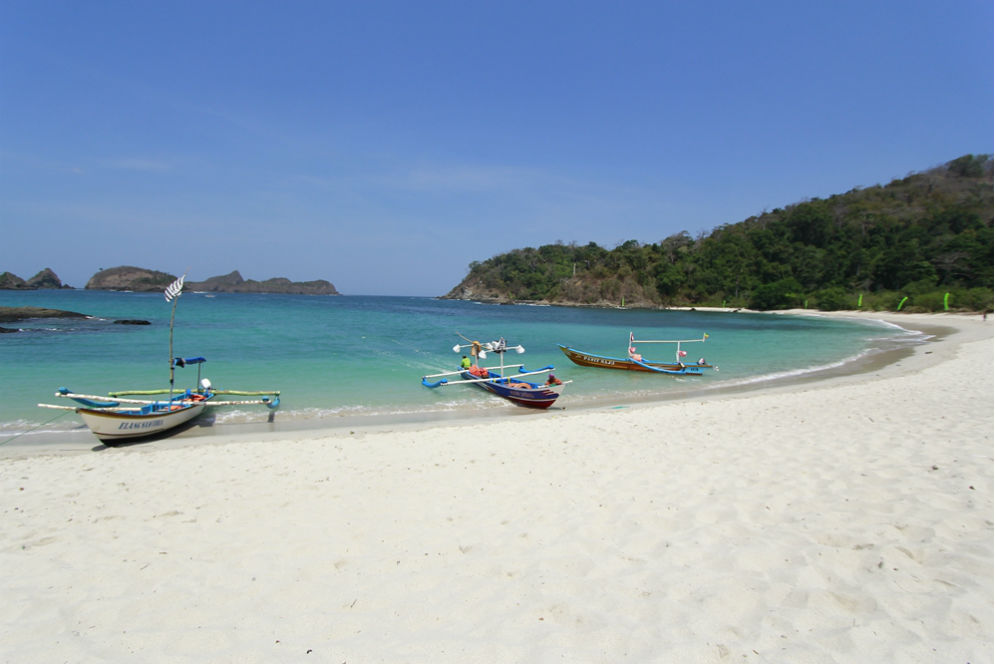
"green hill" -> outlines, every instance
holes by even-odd
[[[993,302],[993,161],[990,155],[967,155],[942,166],[889,183],[795,204],[715,229],[694,239],[686,231],[647,245],[632,239],[611,250],[596,245],[557,244],[520,249],[470,264],[469,275],[444,298],[495,301],[535,301],[569,305],[686,306],[725,306],[767,309],[806,307],[826,310],[858,308],[859,297],[863,308],[937,311],[946,308],[979,311],[991,310]]]

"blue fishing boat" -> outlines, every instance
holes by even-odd
[[[504,356],[506,352],[513,351],[519,354],[526,352],[522,345],[509,346],[504,338],[483,343],[458,335],[470,343],[454,345],[453,351],[458,353],[468,348],[473,361],[466,358],[460,370],[423,376],[421,381],[424,386],[431,388],[456,385],[473,385],[521,406],[542,409],[549,408],[557,399],[570,381],[561,381],[552,373],[555,368],[551,365],[530,372],[522,364],[510,375],[505,375],[506,370],[513,370],[516,365],[506,366]],[[489,352],[499,355],[499,366],[481,367],[478,360],[486,359]],[[525,378],[537,375],[548,373],[546,382],[540,383]],[[461,380],[452,382],[448,379],[452,376],[459,376]]]

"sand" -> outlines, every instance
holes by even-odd
[[[951,332],[898,362],[859,374],[706,398],[432,426],[295,432],[172,447],[167,440],[146,446],[0,458],[0,654],[4,662],[778,662],[991,662],[993,658],[993,327],[980,316],[887,316],[906,327],[931,326]]]

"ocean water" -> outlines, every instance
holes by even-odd
[[[844,364],[872,352],[921,342],[923,337],[880,322],[744,313],[628,310],[491,304],[412,297],[255,295],[184,292],[178,302],[174,335],[174,356],[208,358],[201,371],[217,388],[281,391],[281,407],[275,417],[281,421],[330,420],[342,416],[442,416],[451,411],[514,409],[518,407],[468,386],[422,387],[421,376],[455,369],[461,356],[451,351],[461,335],[483,341],[505,337],[511,345],[523,344],[525,354],[506,354],[506,362],[536,369],[552,364],[559,379],[572,381],[554,407],[568,408],[675,396],[694,390],[763,382]],[[79,416],[37,407],[37,402],[68,403],[52,396],[60,385],[87,394],[168,387],[169,363],[168,334],[171,307],[160,293],[123,293],[77,290],[0,291],[0,306],[33,306],[78,311],[92,318],[31,320],[2,325],[22,329],[18,334],[0,334],[0,444],[14,437],[80,429]],[[630,331],[639,339],[693,339],[709,333],[707,342],[683,345],[692,363],[701,357],[720,368],[701,377],[679,377],[585,368],[574,365],[558,350],[557,343],[604,355],[624,356]],[[219,409],[215,426],[267,419],[266,409],[242,408]],[[673,359],[672,347],[649,344],[638,349],[651,361]],[[197,367],[176,369],[176,385],[183,389],[196,383]],[[148,319],[149,326],[113,324],[118,319]]]

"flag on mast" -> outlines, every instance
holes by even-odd
[[[182,290],[185,277],[185,274],[167,287],[164,293],[166,302],[170,302],[174,298],[179,296]]]

